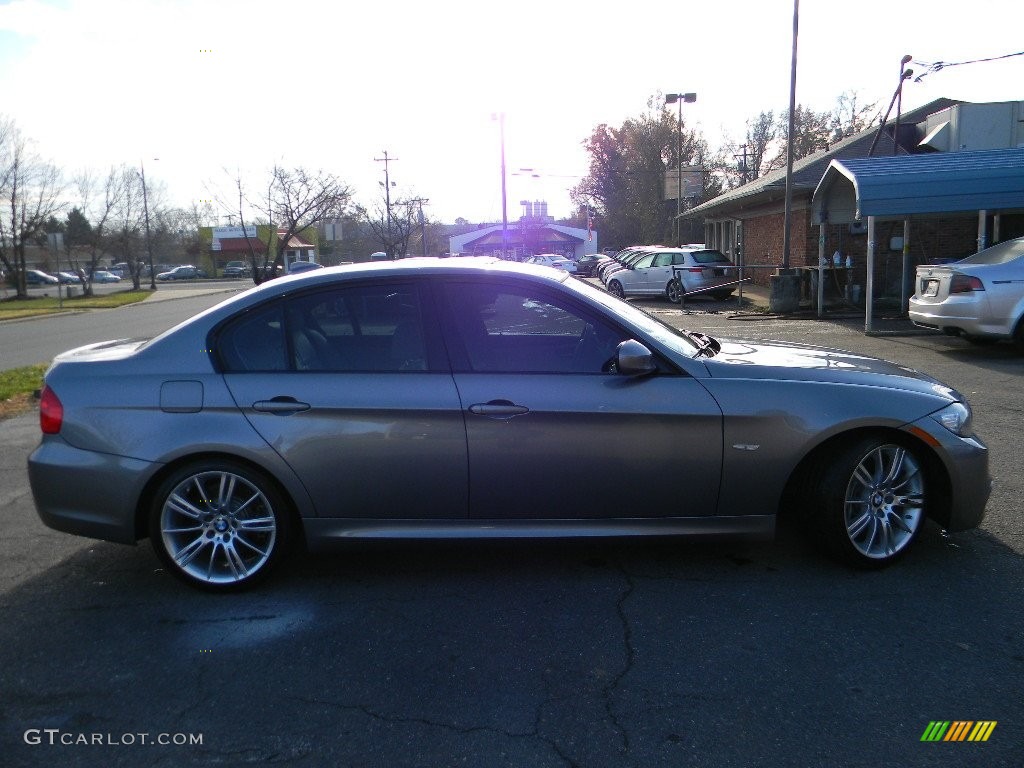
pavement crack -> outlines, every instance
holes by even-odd
[[[512,739],[535,739],[551,748],[554,753],[570,768],[582,768],[579,764],[566,754],[556,742],[540,735],[540,711],[546,702],[542,703],[538,708],[534,725],[531,729],[523,731],[508,730],[486,725],[462,725],[428,718],[397,715],[378,711],[364,704],[350,704],[324,699],[290,696],[290,700],[317,707],[327,706],[347,712],[355,712],[382,723],[402,725],[418,725],[445,730],[460,735],[467,735],[481,733],[490,733]]]
[[[624,661],[622,669],[607,682],[601,689],[605,710],[608,718],[620,736],[624,753],[629,753],[631,745],[628,729],[619,721],[614,708],[614,700],[616,692],[621,682],[632,670],[635,660],[635,650],[632,633],[632,628],[625,609],[625,604],[635,590],[636,586],[633,576],[620,564],[618,568],[626,583],[626,587],[619,596],[616,602],[616,610],[622,629]]]

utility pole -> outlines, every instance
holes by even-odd
[[[385,169],[385,180],[384,184],[386,195],[386,212],[387,220],[386,225],[388,254],[389,258],[394,259],[393,249],[394,245],[392,241],[392,219],[390,193],[391,186],[389,176],[389,163],[398,160],[389,156],[385,149],[383,152],[383,158],[374,158],[375,161],[384,163]]]
[[[748,183],[748,177],[749,169],[747,161],[748,154],[747,153],[748,147],[746,144],[741,147],[742,151],[742,154],[735,154],[732,156],[736,159],[741,159],[740,169],[741,177],[741,185]]]

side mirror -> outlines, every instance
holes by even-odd
[[[653,354],[645,345],[633,339],[629,339],[620,343],[617,348],[615,357],[617,373],[628,376],[641,376],[655,372],[657,368]]]

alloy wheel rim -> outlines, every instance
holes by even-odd
[[[854,470],[847,486],[844,503],[844,520],[848,537],[859,554],[872,559],[883,559],[894,556],[908,545],[920,525],[923,516],[925,493],[924,477],[920,465],[910,452],[898,445],[886,444],[874,448],[862,458]]]
[[[166,498],[160,516],[160,532],[165,549],[176,566],[194,579],[211,584],[231,584],[251,577],[263,567],[271,557],[277,539],[277,522],[268,499],[255,485],[240,475],[224,471],[211,471],[191,475],[176,486]]]

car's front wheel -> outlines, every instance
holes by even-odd
[[[924,463],[914,450],[902,444],[878,438],[867,438],[831,455],[819,473],[815,496],[816,516],[825,541],[834,555],[847,562],[862,567],[880,567],[888,564],[903,554],[917,535],[924,520],[928,487]]]
[[[215,591],[229,591],[245,587],[266,575],[281,557],[289,538],[289,527],[285,500],[266,477],[244,465],[226,460],[197,461],[182,467],[166,478],[155,494],[150,514],[150,537],[156,553],[171,573],[193,586]]]
[[[617,280],[613,280],[608,283],[608,288],[609,292],[616,296],[620,298],[624,298],[625,294],[622,284]]]

